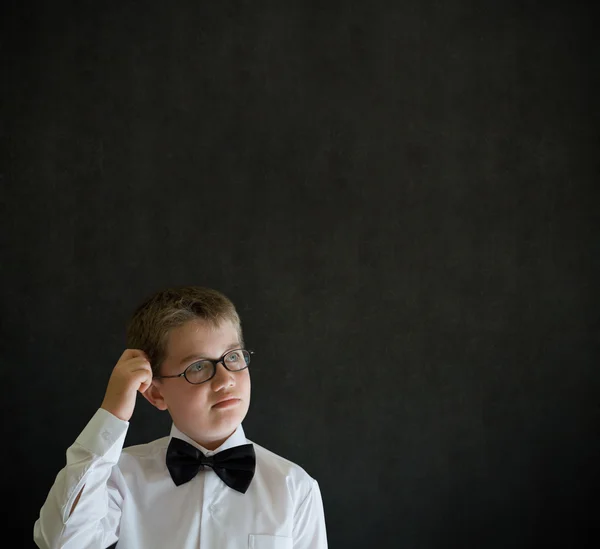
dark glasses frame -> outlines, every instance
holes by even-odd
[[[216,374],[218,364],[221,363],[228,371],[237,372],[247,369],[251,361],[251,357],[254,353],[254,351],[241,348],[231,350],[226,353],[217,360],[205,358],[196,361],[190,364],[184,371],[179,374],[173,375],[156,375],[152,377],[156,379],[175,378],[183,377],[187,382],[194,385],[198,385],[210,381]],[[201,362],[210,362],[212,365],[212,373],[209,378],[200,382],[194,382],[190,381],[186,374],[191,368]],[[227,367],[224,360],[228,355],[237,351],[241,351],[248,354],[247,359],[244,356],[246,364],[244,367],[237,370],[232,370]]]

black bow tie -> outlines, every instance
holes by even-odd
[[[187,442],[177,438],[171,438],[166,455],[166,464],[174,483],[178,486],[191,480],[198,472],[207,466],[212,468],[219,477],[230,487],[242,493],[246,492],[254,475],[255,467],[255,452],[252,444],[247,444],[231,448],[217,453],[212,456],[206,456],[198,449]]]

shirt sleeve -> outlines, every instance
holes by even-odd
[[[123,495],[119,480],[120,475],[116,465],[120,457],[129,423],[117,418],[104,409],[99,409],[66,453],[66,465],[58,474],[41,509],[39,517],[34,526],[34,541],[40,549],[104,549],[117,541]],[[81,496],[74,511],[70,512],[80,491]]]
[[[322,499],[319,486],[316,480],[311,479],[311,487],[307,495],[297,509],[294,516],[294,525],[293,529],[294,549],[327,549],[327,542],[326,529]]]

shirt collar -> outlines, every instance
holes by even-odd
[[[182,432],[173,423],[172,425],[170,435],[171,438],[179,438],[189,443],[201,451],[205,455],[210,456],[227,449],[242,445],[248,443],[241,423],[231,436],[222,443],[219,447],[212,451],[205,448]]]

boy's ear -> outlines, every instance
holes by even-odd
[[[155,385],[156,382],[153,380],[150,385],[142,395],[154,406],[160,410],[167,410],[167,405],[158,385]]]

